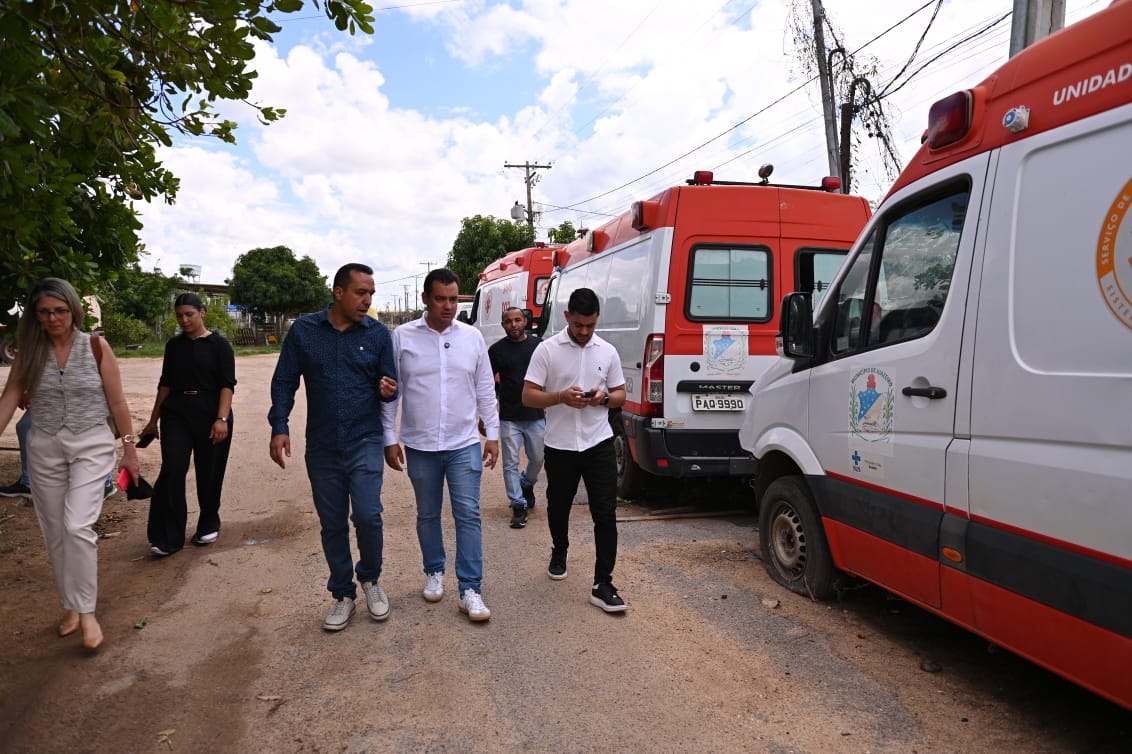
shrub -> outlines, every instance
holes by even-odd
[[[118,346],[141,343],[152,339],[154,335],[153,330],[145,323],[131,317],[117,313],[111,312],[103,314],[102,322],[104,335],[111,345]]]

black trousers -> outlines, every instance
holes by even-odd
[[[229,414],[229,433],[224,442],[214,445],[209,438],[216,412],[214,401],[208,409],[185,412],[171,406],[162,408],[160,423],[162,466],[151,496],[147,530],[150,543],[170,553],[184,547],[187,518],[186,479],[191,455],[194,462],[199,513],[196,534],[203,535],[218,531],[220,527],[219,511],[223,482],[234,430],[233,416]]]
[[[616,461],[612,437],[584,451],[568,451],[545,446],[544,461],[547,478],[548,521],[553,547],[564,556],[569,546],[568,530],[569,518],[580,480],[584,483],[589,502],[589,508],[594,527],[596,558],[593,584],[610,583],[616,560],[618,537],[616,523]]]

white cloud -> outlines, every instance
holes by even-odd
[[[424,273],[426,263],[443,264],[464,217],[482,213],[506,218],[514,200],[525,200],[522,171],[504,169],[504,163],[554,163],[535,188],[535,202],[563,206],[604,193],[651,172],[655,173],[577,210],[546,212],[543,227],[569,219],[577,225],[598,223],[596,212],[622,212],[630,201],[683,181],[695,169],[715,169],[722,178],[753,179],[759,163],[773,162],[779,182],[815,182],[827,172],[817,86],[790,95],[803,81],[781,3],[549,0],[503,3],[480,1],[413,6],[378,21],[433,35],[431,52],[448,49],[450,59],[419,60],[414,80],[390,88],[379,49],[366,37],[348,38],[314,23],[305,39],[285,51],[265,46],[259,50],[254,101],[288,109],[285,119],[266,127],[258,125],[245,105],[225,104],[222,113],[241,121],[239,150],[199,139],[160,154],[183,183],[176,207],[146,206],[143,236],[151,256],[168,270],[181,263],[203,264],[206,283],[227,279],[236,256],[254,247],[282,245],[314,258],[328,277],[345,261],[362,261],[375,266],[382,306]],[[916,148],[930,102],[977,81],[1005,57],[1008,21],[976,43],[961,47],[921,72],[913,82],[888,99],[902,156],[907,160]],[[504,70],[510,65],[538,75],[542,88],[515,94],[515,100],[486,118],[482,100],[499,92],[452,91],[443,105],[424,112],[392,97],[390,91],[448,92],[446,77],[462,66]],[[826,6],[851,50],[864,45],[922,5],[918,0],[827,0]],[[1011,9],[1009,0],[952,0],[944,4],[910,71]],[[905,62],[930,16],[929,8],[866,47],[857,58],[876,57],[879,82],[887,82]],[[888,188],[875,157],[868,157],[862,192],[875,199]],[[1101,0],[1069,0],[1070,19],[1101,6]],[[689,157],[661,167],[705,143]]]

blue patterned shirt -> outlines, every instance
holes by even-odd
[[[325,311],[303,316],[295,321],[284,341],[271,383],[272,405],[268,414],[272,435],[290,434],[288,420],[301,377],[306,387],[307,409],[306,441],[308,446],[337,450],[345,449],[364,439],[376,438],[381,443],[383,433],[380,402],[397,398],[382,399],[379,388],[381,376],[397,377],[390,332],[385,325],[368,317],[340,332],[328,319],[329,306]]]

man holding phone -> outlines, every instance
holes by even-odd
[[[611,581],[617,552],[616,504],[616,462],[608,411],[624,405],[626,394],[620,358],[613,346],[594,333],[600,310],[599,298],[590,288],[578,288],[571,293],[565,314],[567,328],[541,343],[534,351],[524,382],[523,404],[546,410],[546,425],[544,458],[547,477],[548,521],[553,547],[547,575],[554,580],[566,579],[569,517],[580,480],[585,482],[594,529],[596,557],[590,603],[609,613],[622,612],[628,608]]]

